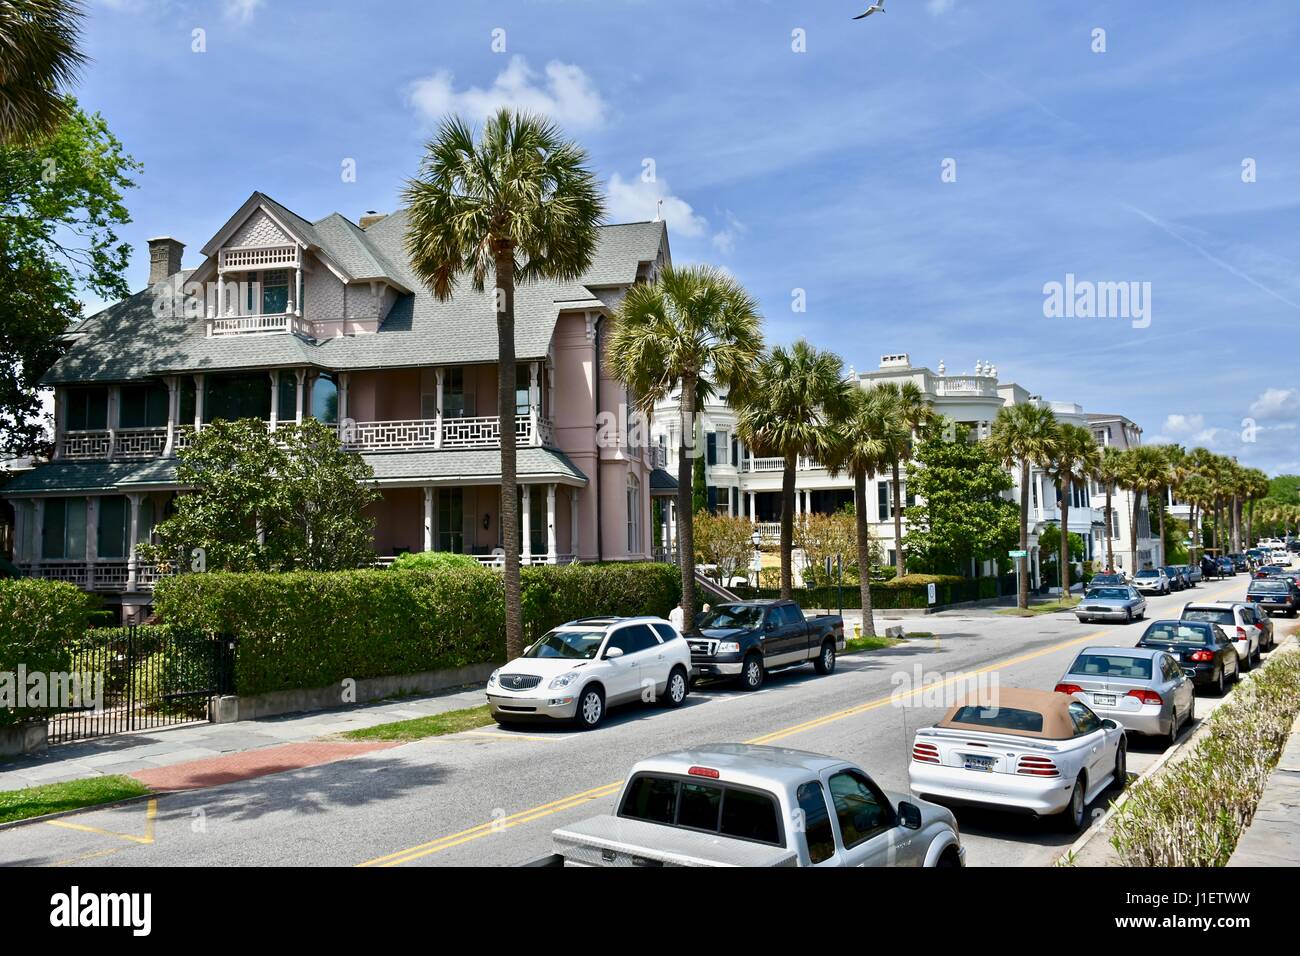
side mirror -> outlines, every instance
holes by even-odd
[[[1186,678],[1190,679],[1194,679],[1195,675],[1195,670],[1190,668],[1183,668],[1182,672]]]
[[[776,630],[777,625],[775,621],[768,619],[764,624],[764,630],[767,632],[771,632]]]
[[[624,651],[621,647],[613,646],[607,648],[604,654],[604,659],[616,659],[624,656]]]
[[[922,825],[922,815],[920,809],[914,804],[903,800],[898,806],[898,817],[900,826],[906,829],[919,830]]]
[[[521,656],[527,655],[532,648],[533,644],[529,644],[524,647],[521,652]]]
[[[1118,729],[1120,725],[1115,720],[1108,718],[1102,720],[1102,725],[1105,729],[1110,730]]]

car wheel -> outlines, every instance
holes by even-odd
[[[1182,726],[1179,719],[1176,703],[1175,701],[1171,718],[1171,724],[1169,732],[1162,737],[1163,749],[1169,749],[1175,746]]]
[[[1252,657],[1250,654],[1248,649],[1248,654],[1243,661],[1239,656],[1238,669],[1238,673],[1244,670],[1244,671],[1248,672],[1253,668]]]
[[[1125,789],[1127,782],[1127,769],[1126,746],[1122,739],[1117,748],[1116,761],[1114,773],[1115,777],[1113,785],[1117,789],[1121,790]]]
[[[1075,783],[1069,803],[1061,816],[1061,823],[1067,833],[1078,833],[1083,827],[1086,816],[1086,795],[1082,776]]]
[[[765,674],[761,658],[756,654],[751,654],[745,659],[740,680],[742,689],[746,691],[756,691],[762,686]]]
[[[1215,687],[1217,696],[1222,697],[1226,693],[1225,666],[1221,665],[1218,673]]]
[[[1242,670],[1240,658],[1238,659],[1234,667],[1231,683],[1235,684],[1240,681]]]
[[[820,653],[814,664],[816,672],[820,675],[828,675],[834,672],[836,664],[836,653],[834,643],[829,640],[823,643]]]
[[[959,855],[956,848],[950,847],[943,853],[935,864],[936,868],[960,868],[961,864]]]
[[[593,729],[599,724],[604,715],[604,698],[599,688],[591,687],[584,690],[580,696],[575,718],[580,729]]]
[[[667,681],[663,702],[666,707],[673,708],[679,707],[685,700],[689,690],[689,682],[684,671],[679,667],[672,669]]]

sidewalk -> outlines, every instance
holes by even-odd
[[[223,724],[197,723],[169,729],[120,734],[52,746],[45,752],[0,760],[0,791],[97,776],[147,771],[290,744],[299,744],[337,733],[484,704],[483,689],[473,686],[453,689],[435,695],[400,699],[326,711]]]
[[[1251,823],[1243,834],[1227,866],[1300,866],[1300,716],[1292,726],[1290,737],[1277,765],[1271,774]]]

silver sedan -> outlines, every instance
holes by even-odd
[[[1117,620],[1129,623],[1145,616],[1147,606],[1145,598],[1133,587],[1128,585],[1105,585],[1091,588],[1086,592],[1079,605],[1074,608],[1074,612],[1081,622],[1096,620]]]
[[[1175,741],[1181,728],[1191,720],[1194,712],[1194,683],[1171,654],[1159,648],[1088,647],[1081,652],[1056,686],[1056,692],[1071,694],[1088,705],[1099,716],[1112,719],[1131,732],[1160,737],[1169,745]]]

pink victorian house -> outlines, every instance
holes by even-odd
[[[496,335],[491,297],[464,284],[441,303],[413,276],[403,249],[406,214],[366,215],[357,225],[336,213],[311,223],[260,193],[254,193],[202,248],[203,262],[192,270],[181,271],[182,244],[171,238],[152,239],[149,287],[86,320],[72,332],[73,345],[43,380],[55,390],[56,439],[53,460],[16,476],[2,492],[15,511],[14,561],[26,574],[66,580],[103,594],[129,617],[148,605],[155,571],[137,560],[136,549],[184,489],[176,482],[176,454],[197,430],[218,419],[259,418],[271,429],[310,416],[337,426],[343,444],[370,463],[383,499],[374,509],[376,558],[418,551],[454,551],[500,561],[500,429],[496,411]],[[607,375],[601,356],[610,314],[631,284],[651,280],[671,258],[663,222],[603,226],[592,266],[579,281],[529,284],[517,293],[517,448],[526,563],[642,559],[653,554],[651,495],[671,494],[676,485],[663,470],[663,452],[639,431],[600,426],[627,414],[628,389]]]

